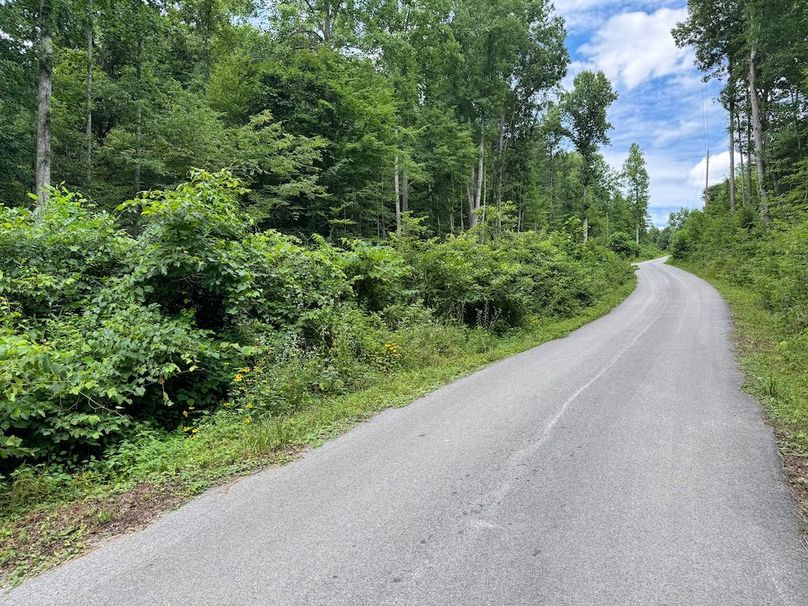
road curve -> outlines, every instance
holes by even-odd
[[[729,313],[716,291],[703,280],[657,261],[640,264],[638,289],[613,312],[568,336],[485,368],[403,408],[387,411],[284,467],[273,468],[201,496],[141,532],[112,541],[96,551],[22,585],[0,602],[15,605],[369,605],[672,604],[739,605],[808,604],[808,554],[800,539],[796,515],[772,435],[756,403],[740,391],[741,378],[731,349]]]

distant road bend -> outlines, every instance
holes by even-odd
[[[22,606],[51,605],[477,605],[619,605],[808,605],[808,553],[801,543],[795,511],[772,436],[756,403],[740,391],[741,378],[731,349],[730,321],[724,304],[712,286],[685,272],[656,261],[641,264],[638,289],[610,314],[563,338],[490,366],[401,409],[387,411],[289,465],[268,470],[202,496],[138,533],[115,540],[90,554],[28,582],[0,599],[0,603]]]

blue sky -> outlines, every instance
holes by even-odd
[[[728,169],[728,138],[725,128],[725,113],[716,100],[720,86],[718,82],[703,83],[700,74],[693,66],[692,50],[676,48],[669,30],[686,16],[686,0],[555,0],[556,11],[566,19],[572,64],[566,85],[570,86],[574,75],[584,69],[598,69],[604,71],[618,91],[619,98],[609,111],[609,118],[614,127],[610,135],[612,144],[602,151],[612,168],[620,169],[632,142],[638,143],[645,152],[651,182],[649,212],[657,225],[664,225],[669,212],[684,206],[694,208],[702,206],[701,195],[704,187],[706,150],[708,143],[711,151],[710,170],[711,183],[719,182],[726,177]]]

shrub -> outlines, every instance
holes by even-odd
[[[634,239],[624,232],[616,232],[610,235],[608,244],[609,249],[622,256],[625,258],[634,258],[638,256],[640,252],[640,248]]]
[[[169,190],[148,192],[120,207],[132,232],[123,231],[113,215],[97,211],[88,200],[61,190],[54,191],[50,202],[40,213],[0,207],[0,443],[1,473],[23,463],[81,463],[115,448],[124,436],[184,428],[189,433],[223,402],[240,411],[246,422],[255,415],[286,416],[324,397],[359,388],[375,375],[403,368],[420,368],[443,358],[487,351],[495,341],[495,334],[526,323],[535,315],[570,316],[591,304],[628,274],[628,264],[613,252],[595,244],[583,245],[568,234],[514,233],[493,221],[446,240],[428,239],[418,220],[407,218],[405,234],[386,244],[344,239],[338,247],[316,236],[310,244],[272,230],[259,231],[240,209],[239,198],[246,192],[230,173],[194,171],[189,182]],[[783,271],[793,275],[796,265],[783,263]],[[799,296],[799,281],[793,281],[792,291]]]
[[[0,457],[30,457],[36,459],[55,456],[76,459],[94,452],[122,434],[135,418],[164,418],[157,410],[173,406],[175,401],[210,406],[221,386],[215,371],[220,355],[217,347],[208,336],[191,327],[187,319],[167,319],[154,306],[146,307],[131,303],[97,309],[63,318],[50,318],[36,325],[15,322],[7,316],[0,334],[0,426],[2,431]]]
[[[85,299],[97,293],[111,277],[122,275],[125,269],[125,258],[135,246],[134,240],[119,228],[108,213],[96,211],[86,199],[60,189],[53,189],[48,206],[36,213],[24,208],[11,208],[0,206],[0,295],[16,305],[18,310],[27,316],[43,316],[81,308]]]

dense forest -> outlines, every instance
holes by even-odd
[[[274,421],[313,407],[325,397],[356,391],[395,369],[427,368],[441,358],[478,354],[515,331],[535,330],[545,319],[582,318],[617,292],[632,274],[628,263],[653,236],[647,217],[649,179],[642,150],[634,144],[620,173],[609,168],[599,152],[612,128],[606,112],[617,96],[604,73],[583,71],[563,90],[569,62],[563,22],[545,0],[309,0],[286,2],[192,1],[14,0],[0,3],[0,73],[2,80],[0,142],[0,469],[15,487],[34,464],[85,468],[141,436],[199,435],[212,417],[248,424]]]
[[[0,169],[0,198],[8,205],[26,204],[28,191],[37,190],[41,203],[47,195],[46,183],[62,184],[108,210],[146,190],[172,187],[186,180],[192,167],[212,171],[228,167],[250,191],[239,202],[259,227],[305,235],[382,237],[400,227],[403,214],[423,217],[431,234],[460,233],[484,217],[483,208],[507,206],[517,229],[560,229],[571,216],[590,223],[588,233],[608,239],[615,231],[642,236],[646,228],[647,186],[630,187],[598,156],[598,147],[609,140],[606,110],[616,96],[604,76],[587,72],[576,77],[574,89],[565,93],[560,86],[569,62],[563,23],[547,1],[412,0],[321,0],[270,2],[200,0],[176,2],[80,0],[16,0],[0,5],[0,75],[3,81]]]

